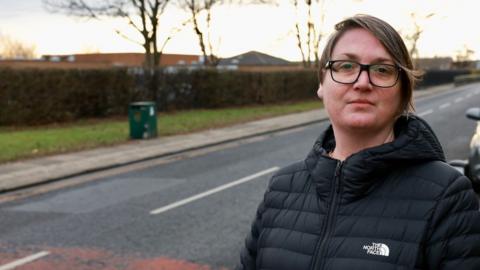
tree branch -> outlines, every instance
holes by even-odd
[[[142,46],[144,45],[142,43],[132,39],[121,32],[120,30],[116,29],[114,30],[116,33],[117,34],[123,38],[129,41],[139,45]]]

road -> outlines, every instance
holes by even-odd
[[[0,203],[0,270],[17,269],[133,269],[232,269],[238,261],[239,252],[270,175],[279,167],[304,158],[319,133],[328,123],[324,122],[305,127],[244,140],[163,159],[155,160],[63,181],[77,184],[60,188],[56,187],[36,188],[35,194]],[[464,117],[466,109],[480,104],[480,85],[476,84],[417,100],[417,113],[425,118],[433,127],[445,149],[448,159],[463,159],[467,158],[469,138],[475,129],[475,122]],[[5,195],[13,198],[18,195]]]

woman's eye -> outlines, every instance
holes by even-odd
[[[389,75],[393,74],[393,69],[391,67],[383,66],[374,66],[372,70],[375,74],[382,75]]]
[[[384,73],[388,73],[388,69],[387,69],[383,67],[379,67],[377,70],[377,72]]]
[[[339,62],[336,68],[338,70],[345,71],[349,71],[353,69],[354,69],[354,64],[350,62],[341,62],[340,64]]]

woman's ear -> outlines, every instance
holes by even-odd
[[[320,83],[317,91],[317,95],[322,101],[323,99],[323,88],[321,83]]]

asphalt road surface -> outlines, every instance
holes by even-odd
[[[63,181],[62,185],[71,182],[76,184],[65,187],[38,187],[27,192],[28,196],[19,196],[22,192],[15,194],[4,194],[0,209],[0,270],[17,269],[63,269],[67,270],[86,269],[233,269],[239,259],[239,252],[268,180],[272,173],[280,167],[304,158],[320,132],[328,123],[324,122],[305,127],[258,137],[168,158],[160,159]],[[464,117],[467,108],[480,105],[480,86],[476,84],[417,100],[417,114],[424,117],[432,126],[444,147],[448,159],[467,159],[469,139],[477,123]]]

